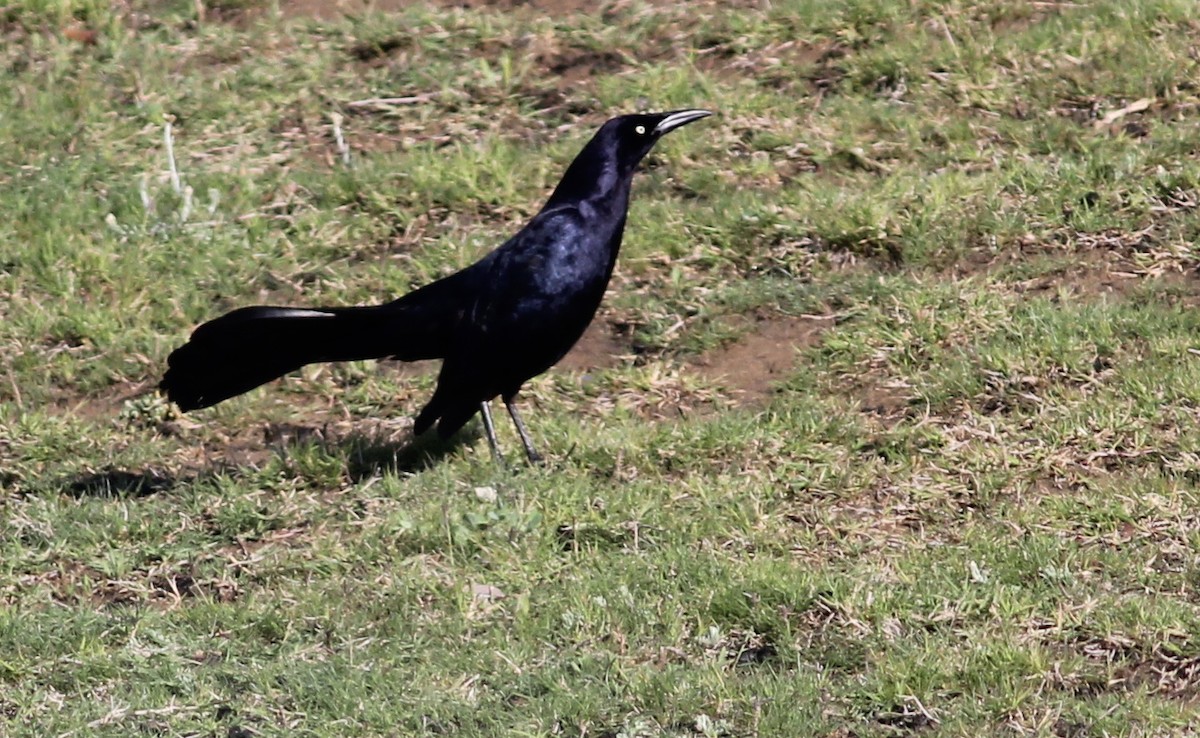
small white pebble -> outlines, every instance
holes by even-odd
[[[485,502],[494,503],[498,500],[498,495],[494,487],[486,486],[474,488],[475,496],[480,500]]]

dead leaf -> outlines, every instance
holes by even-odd
[[[1096,129],[1103,129],[1127,115],[1134,113],[1142,112],[1150,108],[1154,100],[1150,98],[1142,98],[1120,109],[1111,111],[1093,124]]]

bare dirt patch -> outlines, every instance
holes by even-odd
[[[695,370],[706,377],[721,380],[740,395],[739,404],[753,405],[763,403],[774,390],[774,386],[788,375],[795,364],[796,350],[817,344],[822,334],[833,323],[827,316],[759,316],[749,322],[742,337],[734,343],[703,354],[694,364]]]
[[[620,341],[613,329],[606,323],[594,321],[570,352],[560,361],[557,367],[569,371],[585,372],[591,370],[615,367],[621,365],[625,357],[633,355],[632,347]]]
[[[103,422],[110,421],[119,415],[126,402],[152,391],[152,383],[148,381],[137,383],[126,381],[119,381],[104,389],[100,394],[82,393],[67,387],[56,386],[51,389],[51,396],[45,407],[51,409],[54,415],[68,415],[88,420]],[[18,405],[24,404],[18,398]]]

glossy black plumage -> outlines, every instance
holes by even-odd
[[[171,354],[161,388],[184,411],[211,406],[310,363],[388,357],[406,361],[439,358],[444,360],[434,395],[415,420],[414,432],[420,434],[436,423],[440,437],[452,435],[495,396],[503,397],[531,460],[537,456],[512,402],[524,382],[558,362],[578,340],[597,310],[611,276],[621,244],[634,169],[658,139],[671,130],[709,115],[707,111],[687,110],[668,113],[620,116],[605,123],[570,165],[543,209],[512,238],[471,266],[386,304],[366,307],[312,308],[249,307],[236,310],[198,327],[187,343]],[[489,413],[483,414],[490,444],[498,454]]]

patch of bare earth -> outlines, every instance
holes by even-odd
[[[616,367],[620,365],[625,357],[633,354],[632,348],[620,340],[610,325],[599,321],[594,321],[570,352],[556,366],[562,370],[582,372],[596,369]]]
[[[815,345],[832,322],[829,316],[777,316],[757,316],[748,322],[741,337],[733,343],[705,353],[693,364],[693,370],[705,377],[723,383],[739,395],[739,404],[752,406],[764,403],[778,384],[791,373],[799,349]]]
[[[113,384],[98,394],[83,393],[71,388],[57,386],[52,389],[52,396],[44,408],[56,415],[66,415],[99,422],[109,421],[120,413],[125,403],[151,391],[151,381],[136,383],[124,381]],[[18,399],[17,403],[20,407],[24,403]]]

